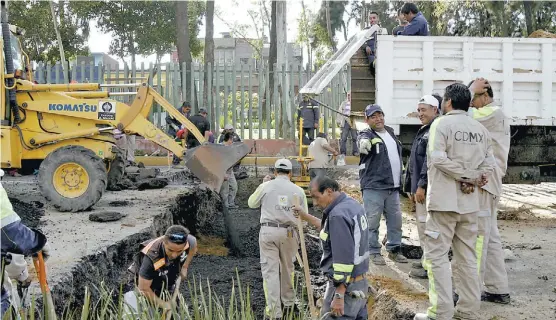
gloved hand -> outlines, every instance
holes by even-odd
[[[364,154],[368,154],[372,147],[372,144],[370,140],[368,139],[363,139],[359,140],[359,149],[360,153]]]
[[[43,257],[45,261],[49,258],[50,254],[51,247],[50,246],[48,242],[46,242],[42,249],[42,251]]]
[[[362,291],[353,291],[349,293],[350,296],[356,299],[365,299],[367,298],[365,293]]]

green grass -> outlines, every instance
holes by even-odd
[[[172,313],[172,319],[194,320],[255,320],[256,317],[251,307],[251,294],[249,286],[242,286],[236,270],[236,278],[230,285],[230,295],[228,299],[217,295],[212,289],[209,281],[198,281],[194,279],[189,284],[191,299],[187,299],[180,295],[178,306],[174,306]],[[125,315],[124,301],[123,297],[124,293],[120,290],[115,298],[116,292],[109,290],[105,284],[101,283],[99,287],[94,288],[100,298],[94,299],[89,288],[85,289],[83,305],[76,308],[77,303],[70,304],[68,301],[61,316],[57,320],[103,320],[107,319],[116,320],[165,320],[161,311],[156,311],[152,304],[142,297],[138,299],[140,314]],[[37,302],[33,299],[26,315],[21,318],[25,320],[46,319],[47,310],[38,310]],[[298,320],[305,319],[305,316],[288,315],[287,320]],[[9,313],[2,319],[11,319]],[[34,316],[38,313],[39,317]]]

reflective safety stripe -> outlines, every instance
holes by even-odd
[[[353,271],[354,265],[352,264],[345,264],[333,263],[333,268],[335,272],[340,272],[352,274],[350,273]]]
[[[346,277],[342,274],[336,274],[336,272],[333,276],[334,280],[339,281],[341,281]]]
[[[377,143],[382,143],[382,140],[379,138],[375,138],[371,139],[371,144],[373,145]]]
[[[438,303],[438,294],[436,291],[435,284],[434,275],[432,271],[432,265],[431,260],[429,260],[425,259],[423,267],[427,271],[429,282],[429,301],[431,305],[427,310],[427,314],[430,318],[435,319],[436,319]]]
[[[328,233],[325,232],[324,229],[322,229],[319,234],[320,239],[323,239],[321,240],[326,241],[328,238]]]
[[[469,110],[472,110],[472,116],[474,119],[478,119],[483,118],[490,116],[500,108],[496,106],[484,106],[486,107],[478,108],[473,108]]]
[[[434,145],[436,137],[436,127],[437,127],[439,122],[443,119],[443,117],[439,117],[435,119],[431,125],[429,131],[429,138],[428,147],[430,152],[434,151]]]
[[[271,310],[269,306],[268,299],[267,283],[266,280],[263,279],[263,289],[265,297],[265,306],[266,304],[265,310],[265,314],[268,316],[270,316]]]
[[[477,262],[477,273],[480,275],[481,266],[482,254],[484,243],[484,237],[483,235],[479,235],[477,238],[475,252],[476,250]]]
[[[154,270],[157,270],[164,266],[166,262],[165,259],[166,258],[162,258],[155,262],[153,266],[154,266]]]

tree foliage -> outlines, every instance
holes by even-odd
[[[34,61],[51,62],[53,63],[60,60],[60,54],[53,23],[49,1],[28,0],[24,1],[13,1],[8,4],[9,22],[25,30],[25,35],[21,38],[23,47],[30,59]],[[81,2],[59,1],[55,4],[55,9],[65,55],[67,60],[78,55],[84,55],[88,54],[87,40],[89,35],[89,21],[85,18],[76,14],[80,10]]]

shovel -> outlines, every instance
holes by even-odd
[[[297,221],[298,230],[300,238],[300,242],[302,255],[303,268],[306,285],[307,291],[308,302],[311,315],[311,318],[315,318],[318,317],[319,312],[316,307],[314,302],[313,293],[313,289],[311,283],[310,275],[309,270],[307,253],[305,243],[305,239],[304,235],[303,224],[301,218],[298,218]],[[293,203],[296,207],[300,205],[300,200],[298,196],[294,195],[293,199]]]
[[[171,302],[172,306],[175,306],[179,292],[179,291],[181,284],[182,279],[181,276],[178,276],[178,277],[175,284],[175,288],[171,298]],[[172,316],[172,310],[166,310],[163,315],[162,320],[170,320]]]
[[[58,320],[55,312],[55,308],[49,287],[47,281],[46,271],[46,267],[42,251],[37,254],[37,257],[33,257],[33,261],[37,274],[44,299],[46,310],[46,319],[51,320]]]
[[[250,152],[251,148],[243,142],[238,142],[228,146],[217,144],[211,144],[209,143],[187,150],[184,159],[186,167],[199,179],[213,190],[218,193],[223,183],[226,172],[230,168],[243,158]]]

